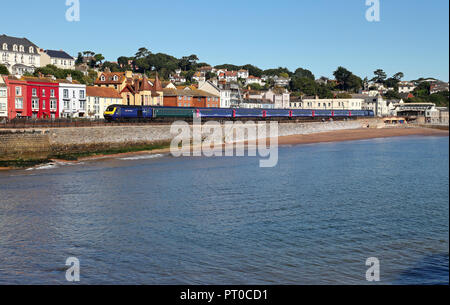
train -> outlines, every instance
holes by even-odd
[[[109,122],[120,121],[149,121],[162,118],[171,118],[186,119],[195,117],[199,118],[218,119],[242,119],[247,118],[251,119],[282,118],[290,119],[303,118],[357,118],[374,117],[374,112],[370,110],[317,110],[295,109],[257,109],[235,108],[199,108],[177,107],[143,106],[110,105],[104,113],[105,120]]]

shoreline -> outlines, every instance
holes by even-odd
[[[382,138],[386,138],[412,136],[434,136],[449,137],[449,131],[436,129],[417,127],[408,127],[406,128],[390,128],[370,129],[366,128],[339,130],[299,135],[281,136],[278,139],[278,145],[282,146],[301,145],[321,143],[343,142]],[[48,163],[64,162],[65,163],[74,163],[104,159],[145,155],[170,154],[170,147],[149,150],[133,151],[120,153],[104,154],[94,154],[90,156],[80,157],[75,160],[67,160],[55,158],[50,159]],[[32,168],[46,163],[43,162],[32,167],[0,167],[0,171],[15,170],[19,169]],[[269,141],[267,139],[258,141]]]

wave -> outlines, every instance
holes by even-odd
[[[150,155],[144,155],[131,157],[119,158],[119,160],[142,160],[158,158],[166,156],[162,154],[152,154]]]

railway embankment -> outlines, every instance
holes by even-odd
[[[65,128],[23,129],[6,129],[0,130],[0,167],[15,166],[27,166],[37,163],[47,162],[53,159],[75,160],[80,157],[85,157],[95,155],[104,155],[137,151],[148,151],[168,147],[175,136],[171,131],[171,125],[128,125],[126,126],[112,126]],[[305,123],[280,123],[278,127],[278,136],[302,135],[340,130],[357,129],[369,126],[374,127],[378,126],[379,121],[375,119],[364,119],[366,120]]]

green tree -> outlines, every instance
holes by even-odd
[[[381,69],[376,69],[378,70],[374,71],[375,77],[371,80],[377,83],[384,83],[387,77],[386,73]]]
[[[0,75],[8,75],[10,74],[9,71],[6,66],[2,65],[0,65]]]
[[[152,53],[146,48],[144,47],[140,47],[142,48],[139,48],[135,55],[135,58],[138,59],[146,57]]]
[[[315,80],[315,78],[314,74],[310,71],[306,69],[300,68],[299,68],[294,72],[294,76],[298,78],[308,78],[314,80]]]

